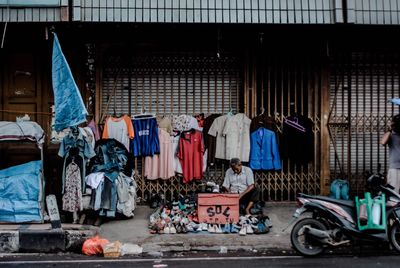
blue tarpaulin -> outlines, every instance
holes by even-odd
[[[43,220],[41,208],[42,190],[41,161],[32,161],[25,164],[14,166],[6,169],[0,170],[0,222],[11,222],[18,223],[22,222],[39,221]]]
[[[400,105],[400,98],[395,98],[391,99],[391,101],[393,104]]]
[[[58,132],[64,129],[72,126],[76,126],[86,121],[87,111],[78,88],[75,82],[71,71],[67,61],[62,51],[56,34],[54,33],[53,51],[52,60],[52,78],[55,107],[55,120],[54,129]]]

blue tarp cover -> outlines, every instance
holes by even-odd
[[[54,129],[58,132],[66,128],[79,125],[81,123],[86,122],[87,111],[84,104],[79,90],[75,82],[71,71],[67,61],[62,51],[56,34],[54,32],[54,38],[52,60],[52,80],[55,105],[55,118]]]
[[[16,223],[34,221],[42,221],[41,204],[42,192],[41,161],[32,161],[25,164],[11,167],[6,169],[0,170],[0,222],[12,222]]]

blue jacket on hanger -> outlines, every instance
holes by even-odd
[[[276,135],[273,131],[267,129],[262,127],[252,132],[250,136],[251,145],[249,167],[255,170],[281,170],[281,161],[277,142]]]

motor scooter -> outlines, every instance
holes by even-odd
[[[394,191],[390,185],[385,185],[385,180],[382,174],[377,173],[370,176],[367,180],[367,185],[376,192],[378,196],[384,193],[386,198],[386,218],[381,220],[386,224],[384,230],[360,230],[358,223],[356,203],[350,200],[340,200],[323,196],[315,196],[304,194],[298,194],[297,201],[300,206],[295,212],[292,220],[285,229],[295,222],[290,236],[292,245],[296,251],[305,256],[314,256],[322,253],[326,248],[344,245],[362,241],[373,242],[390,242],[393,247],[396,251],[400,252],[400,195]],[[300,217],[308,211],[311,217]]]

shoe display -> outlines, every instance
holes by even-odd
[[[216,232],[215,225],[213,224],[209,224],[208,227],[208,232],[211,233],[215,233]]]
[[[241,228],[241,227],[235,224],[231,224],[231,228],[230,232],[233,233],[239,233],[239,232]]]
[[[172,224],[171,223],[170,230],[170,234],[176,234],[177,232],[175,226]]]
[[[230,233],[231,231],[231,225],[228,223],[226,223],[223,230],[223,233]]]
[[[243,236],[247,234],[247,229],[246,225],[243,225],[239,232],[239,235]]]
[[[168,225],[164,227],[164,233],[166,234],[170,234],[170,229],[169,225]]]
[[[252,226],[249,224],[247,224],[246,227],[246,234],[253,234],[254,232]]]
[[[215,226],[215,233],[217,233],[222,234],[223,232],[221,228],[220,224],[216,225]]]

